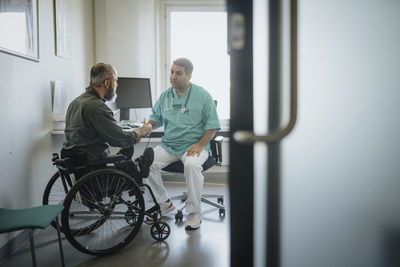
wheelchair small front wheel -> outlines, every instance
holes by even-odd
[[[151,235],[154,239],[158,241],[162,241],[166,240],[169,236],[171,231],[169,224],[165,222],[155,222],[151,227]]]

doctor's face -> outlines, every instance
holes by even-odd
[[[170,79],[170,80],[172,87],[178,90],[183,90],[189,83],[191,76],[186,74],[185,69],[184,67],[178,66],[173,64],[171,68]]]

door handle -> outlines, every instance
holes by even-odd
[[[235,132],[233,135],[234,140],[239,143],[244,144],[252,144],[256,142],[274,143],[279,141],[290,133],[294,127],[296,123],[297,117],[297,97],[298,91],[297,76],[298,76],[297,69],[297,0],[291,0],[290,7],[290,80],[290,116],[287,125],[283,128],[273,131],[266,135],[255,135],[253,132],[249,131],[240,130]]]

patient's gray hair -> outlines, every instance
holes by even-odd
[[[173,61],[173,64],[182,67],[184,67],[185,71],[186,74],[188,75],[192,74],[193,69],[193,65],[189,59],[185,58],[178,58]]]
[[[94,86],[99,87],[103,84],[104,81],[112,78],[115,72],[116,75],[116,70],[111,64],[103,63],[97,63],[91,68],[90,75],[90,86]]]

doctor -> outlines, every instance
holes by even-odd
[[[160,203],[162,215],[170,212],[176,208],[170,200],[162,181],[160,170],[173,162],[180,160],[184,163],[184,176],[186,181],[188,193],[186,210],[189,214],[187,219],[185,229],[190,230],[199,229],[202,219],[200,214],[201,210],[201,197],[203,190],[203,185],[204,177],[202,173],[202,166],[211,153],[209,143],[220,128],[219,120],[214,102],[210,94],[203,88],[190,82],[193,69],[192,63],[187,58],[177,58],[172,64],[170,76],[171,87],[163,92],[153,107],[149,122],[155,128],[164,126],[164,135],[162,138],[162,144],[155,148],[154,162],[150,169],[150,173],[147,183],[152,189],[159,204]]]

